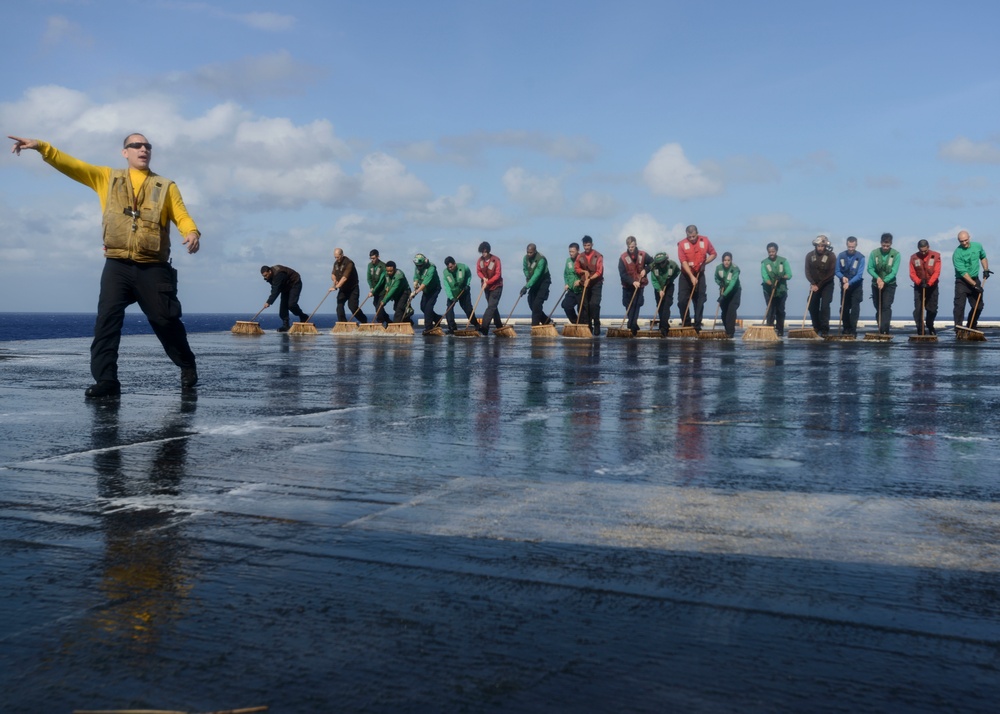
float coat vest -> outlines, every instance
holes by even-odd
[[[173,182],[150,171],[136,196],[133,191],[128,169],[112,170],[103,222],[103,240],[106,258],[130,260],[141,263],[167,262],[170,253],[169,222],[164,226],[161,221],[169,187]]]

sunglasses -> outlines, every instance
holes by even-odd
[[[147,150],[151,150],[153,146],[149,143],[141,142],[134,142],[126,144],[125,148],[132,149],[138,149],[143,148]]]

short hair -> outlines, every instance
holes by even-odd
[[[533,249],[537,251],[537,247],[536,244],[532,243],[530,243],[526,246],[526,250],[529,249]]]
[[[881,235],[880,242],[887,242],[891,244],[893,241],[893,237],[891,233],[886,232]]]
[[[726,257],[730,257],[728,258],[732,259],[732,253],[727,251],[728,252],[724,252],[722,256],[722,259],[723,261]]]
[[[390,267],[394,269],[396,268],[396,266],[395,262],[390,260],[386,262],[386,268]]]
[[[769,251],[772,247],[776,250],[778,250],[778,244],[774,242],[769,242],[766,247]]]
[[[149,138],[140,132],[133,132],[126,135],[123,140],[123,148],[127,148],[128,143],[130,143],[128,140],[134,136],[142,136],[145,138]]]
[[[381,255],[377,249],[372,249],[369,253],[369,257],[376,257]]]
[[[451,264],[456,263],[455,259],[451,256],[447,256],[444,260],[444,264],[447,265]]]
[[[571,242],[568,247],[577,249],[579,252],[580,248],[580,245],[576,242]]]
[[[581,243],[586,244],[593,244],[593,240],[589,235],[585,235],[582,239]]]
[[[858,239],[854,236],[849,236],[846,240],[846,244],[855,243],[855,245],[858,241]]]
[[[929,247],[929,243],[927,239],[922,239],[918,241],[918,248]]]
[[[264,265],[260,267],[260,273],[263,274],[271,270],[270,266]]]
[[[638,243],[635,237],[630,235],[626,239],[626,245]]]
[[[478,249],[478,253],[487,252],[491,252],[491,247],[489,242],[484,241],[479,244]]]
[[[692,229],[696,235],[698,232],[697,226],[693,224],[687,226],[685,230],[685,234],[692,231]]]

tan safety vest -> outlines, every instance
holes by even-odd
[[[167,262],[170,253],[169,222],[165,225],[161,223],[169,187],[174,182],[150,172],[135,196],[128,169],[112,171],[106,208],[103,218],[103,239],[106,257],[131,260],[142,263]]]

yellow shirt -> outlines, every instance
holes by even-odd
[[[93,189],[99,196],[103,215],[106,205],[112,169],[108,167],[91,165],[62,152],[46,142],[38,140],[38,149],[44,161],[65,175]],[[195,223],[188,213],[176,184],[171,182],[161,217],[161,225],[166,226],[170,221],[175,224],[183,237],[192,232],[199,232]],[[150,171],[129,168],[130,177],[134,192],[137,194]]]

